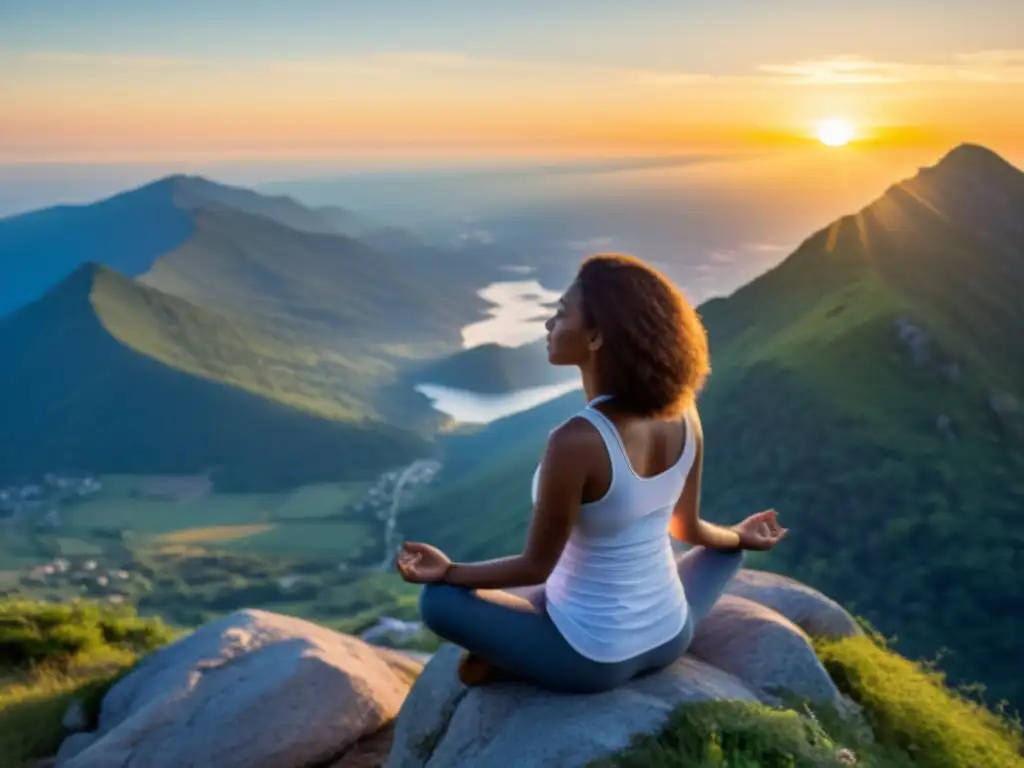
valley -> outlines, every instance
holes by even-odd
[[[72,478],[49,474],[37,483],[0,490],[0,595],[62,601],[81,598],[138,606],[141,611],[187,626],[235,608],[253,605],[300,615],[356,632],[373,629],[385,618],[376,634],[388,637],[388,626],[405,627],[401,635],[415,643],[418,638],[406,625],[387,625],[387,621],[415,620],[415,591],[389,571],[401,533],[397,517],[430,485],[440,467],[436,461],[418,460],[383,473],[372,482],[313,484],[281,493],[227,493],[214,491],[208,477],[148,477],[114,476]]]

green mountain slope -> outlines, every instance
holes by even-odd
[[[346,237],[297,231],[270,219],[226,209],[195,211],[196,233],[183,244],[156,260],[141,282],[197,304],[242,317],[276,333],[290,333],[331,349],[368,352],[375,358],[406,352],[421,355],[448,352],[459,347],[461,326],[475,318],[484,304],[474,293],[476,278],[439,260],[431,264],[415,265]]]
[[[132,278],[145,274],[153,286],[188,299],[211,298],[212,308],[261,314],[268,324],[318,332],[323,339],[378,342],[389,338],[396,354],[407,353],[423,340],[438,346],[416,353],[430,357],[459,349],[458,327],[479,317],[485,305],[474,292],[499,274],[496,267],[459,250],[433,248],[418,241],[411,233],[362,222],[340,208],[309,208],[286,196],[266,196],[247,189],[220,184],[198,177],[174,175],[88,205],[54,207],[0,220],[0,318],[37,299],[80,266],[89,263],[104,264]],[[352,235],[366,236],[366,243]]]
[[[1024,329],[1024,234],[1018,212],[1024,209],[1024,174],[981,147],[963,146],[911,179],[896,185],[865,209],[816,233],[782,264],[733,294],[701,306],[711,342],[713,373],[700,403],[707,441],[704,505],[708,518],[728,522],[769,505],[777,508],[793,533],[771,560],[772,566],[829,593],[898,639],[902,653],[934,656],[942,645],[950,650],[942,664],[955,680],[985,682],[993,698],[1007,697],[1024,708],[1024,687],[1013,635],[1023,627],[1024,603],[1019,570],[1024,551],[1024,357],[1019,350]],[[502,554],[521,546],[529,511],[529,480],[547,430],[581,405],[576,395],[551,406],[551,421],[520,436],[515,452],[477,471],[456,476],[432,501],[402,517],[403,534],[438,542],[458,557]],[[484,430],[468,438],[482,447],[496,443]]]
[[[78,468],[95,472],[186,473],[211,470],[226,487],[271,488],[315,480],[371,476],[384,468],[430,452],[430,445],[407,432],[372,421],[344,421],[326,416],[352,417],[344,397],[328,391],[353,376],[349,367],[324,355],[310,358],[303,369],[303,349],[290,347],[217,313],[141,285],[107,269],[90,265],[79,269],[47,295],[0,323],[0,392],[0,476],[10,479]]]

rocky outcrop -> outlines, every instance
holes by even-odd
[[[54,762],[67,768],[204,766],[270,768],[388,768],[579,766],[627,747],[635,735],[656,732],[680,703],[718,700],[779,703],[787,692],[806,699],[845,704],[810,646],[810,635],[847,636],[862,631],[839,605],[797,581],[765,572],[744,569],[735,577],[709,616],[698,625],[689,653],[670,667],[603,694],[570,696],[542,691],[529,684],[509,682],[469,689],[459,683],[456,671],[461,649],[446,645],[426,664],[299,619],[256,610],[240,611],[210,623],[147,658],[110,690],[102,702],[97,731],[73,733],[65,740]],[[69,731],[81,726],[81,712],[69,711],[64,725]]]
[[[744,570],[736,577],[708,617],[699,624],[689,653],[669,668],[612,691],[592,695],[570,696],[545,692],[527,684],[510,682],[469,689],[459,683],[456,672],[460,649],[447,645],[429,662],[411,690],[397,722],[388,768],[486,768],[560,766],[579,766],[626,748],[635,735],[656,732],[679,703],[712,700],[739,700],[776,704],[784,691],[807,699],[843,705],[843,700],[810,646],[809,635],[846,636],[861,632],[855,620],[834,602],[798,582],[768,573]]]
[[[365,742],[394,720],[421,665],[397,652],[379,648],[303,620],[257,610],[245,610],[218,619],[148,657],[110,690],[102,701],[97,732],[73,734],[62,746],[56,763],[63,768],[216,766],[220,768],[299,768],[313,765],[348,764],[346,754],[366,756]]]
[[[862,632],[856,620],[836,602],[819,592],[793,579],[774,573],[744,568],[733,578],[725,589],[726,594],[739,596],[763,605],[780,614],[811,636],[833,638],[852,636]]]

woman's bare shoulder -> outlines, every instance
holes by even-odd
[[[552,431],[549,436],[545,453],[545,464],[553,464],[579,466],[589,466],[598,460],[602,460],[605,450],[603,438],[597,428],[584,417],[576,416],[568,420]]]

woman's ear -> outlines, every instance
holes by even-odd
[[[603,344],[603,338],[600,331],[590,331],[588,342],[588,350],[593,353],[599,350]]]

